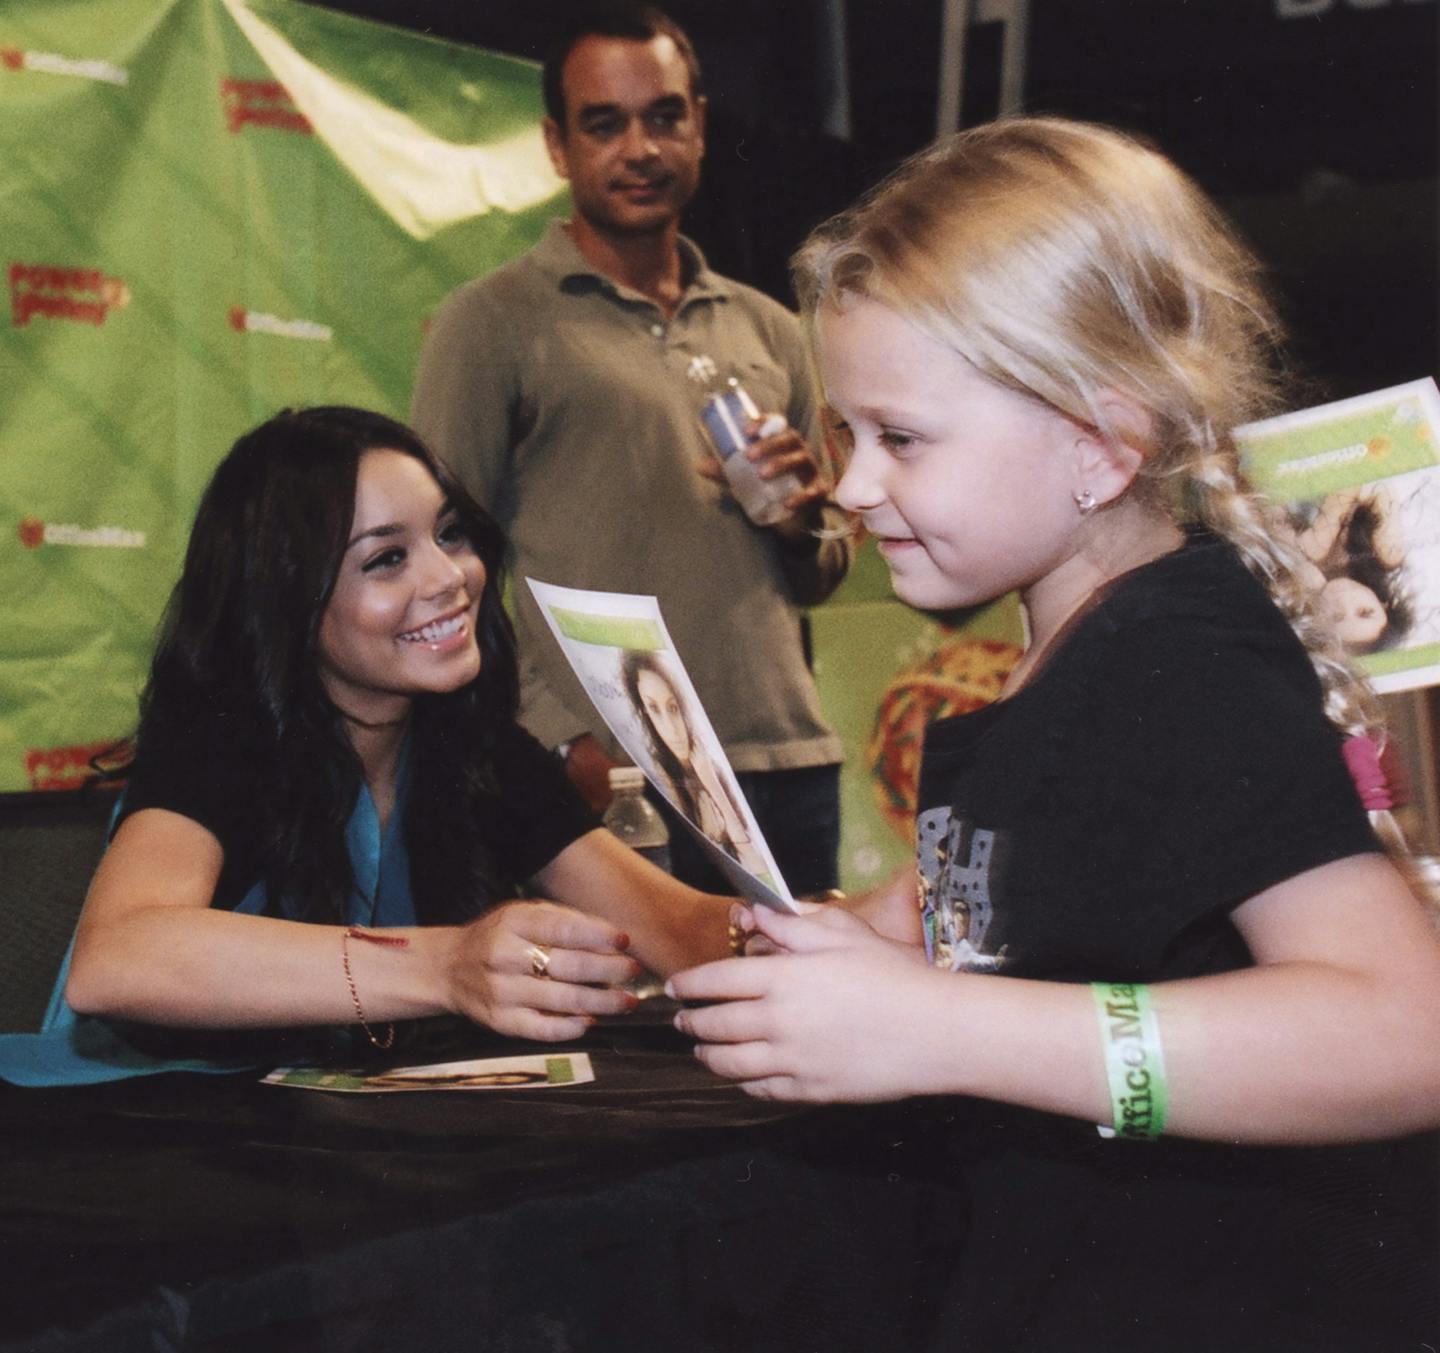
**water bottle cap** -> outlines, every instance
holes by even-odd
[[[643,771],[637,767],[616,766],[610,769],[608,773],[609,786],[612,792],[617,792],[623,789],[642,788],[645,782],[645,777]]]

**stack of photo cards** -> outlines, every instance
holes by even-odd
[[[593,704],[621,746],[684,821],[715,865],[747,901],[787,912],[798,910],[734,776],[731,766],[673,645],[655,597],[572,589],[526,579],[554,636]]]

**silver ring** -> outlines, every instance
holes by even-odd
[[[532,975],[537,978],[549,978],[550,952],[545,948],[537,944],[529,947],[525,953],[530,962],[530,970]]]

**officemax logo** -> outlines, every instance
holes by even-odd
[[[73,268],[12,262],[8,268],[12,321],[13,327],[25,327],[35,316],[65,320],[72,320],[97,326],[104,323],[110,311],[124,308],[131,300],[130,290],[122,279],[108,275],[97,269]]]
[[[78,788],[93,777],[92,759],[112,751],[116,745],[113,739],[102,742],[31,749],[25,753],[24,764],[30,788],[35,791],[60,791]]]
[[[272,314],[251,311],[239,306],[230,308],[229,321],[231,328],[238,332],[261,333],[284,338],[323,342],[330,342],[333,338],[333,330],[328,326],[304,319],[283,319]]]
[[[19,523],[17,532],[21,545],[30,550],[46,546],[135,549],[145,548],[147,540],[146,533],[115,526],[84,527],[73,523],[46,523],[33,516],[26,516]]]
[[[314,134],[312,124],[295,106],[289,93],[281,83],[275,81],[247,80],[225,77],[220,81],[220,92],[227,129],[231,134],[237,134],[250,126],[306,135]]]
[[[128,71],[98,59],[76,59],[53,53],[24,50],[10,46],[0,46],[0,70],[19,72],[28,71],[87,79],[122,86],[128,85]]]

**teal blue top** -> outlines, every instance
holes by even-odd
[[[79,1016],[65,1003],[63,996],[74,939],[58,974],[40,1033],[0,1035],[0,1079],[22,1086],[54,1086],[88,1084],[168,1071],[232,1072],[256,1068],[254,1063],[231,1060],[169,1059],[149,1055],[128,1043],[119,1026],[104,1018]],[[401,826],[407,782],[407,758],[402,758],[396,789],[396,805],[382,834],[378,813],[368,789],[363,784],[346,829],[346,843],[354,879],[346,917],[348,924],[381,927],[413,926],[418,922],[411,892],[409,860]],[[267,896],[263,883],[255,885],[234,908],[237,913],[258,914],[266,909]],[[337,943],[336,961],[338,978],[340,955]]]

